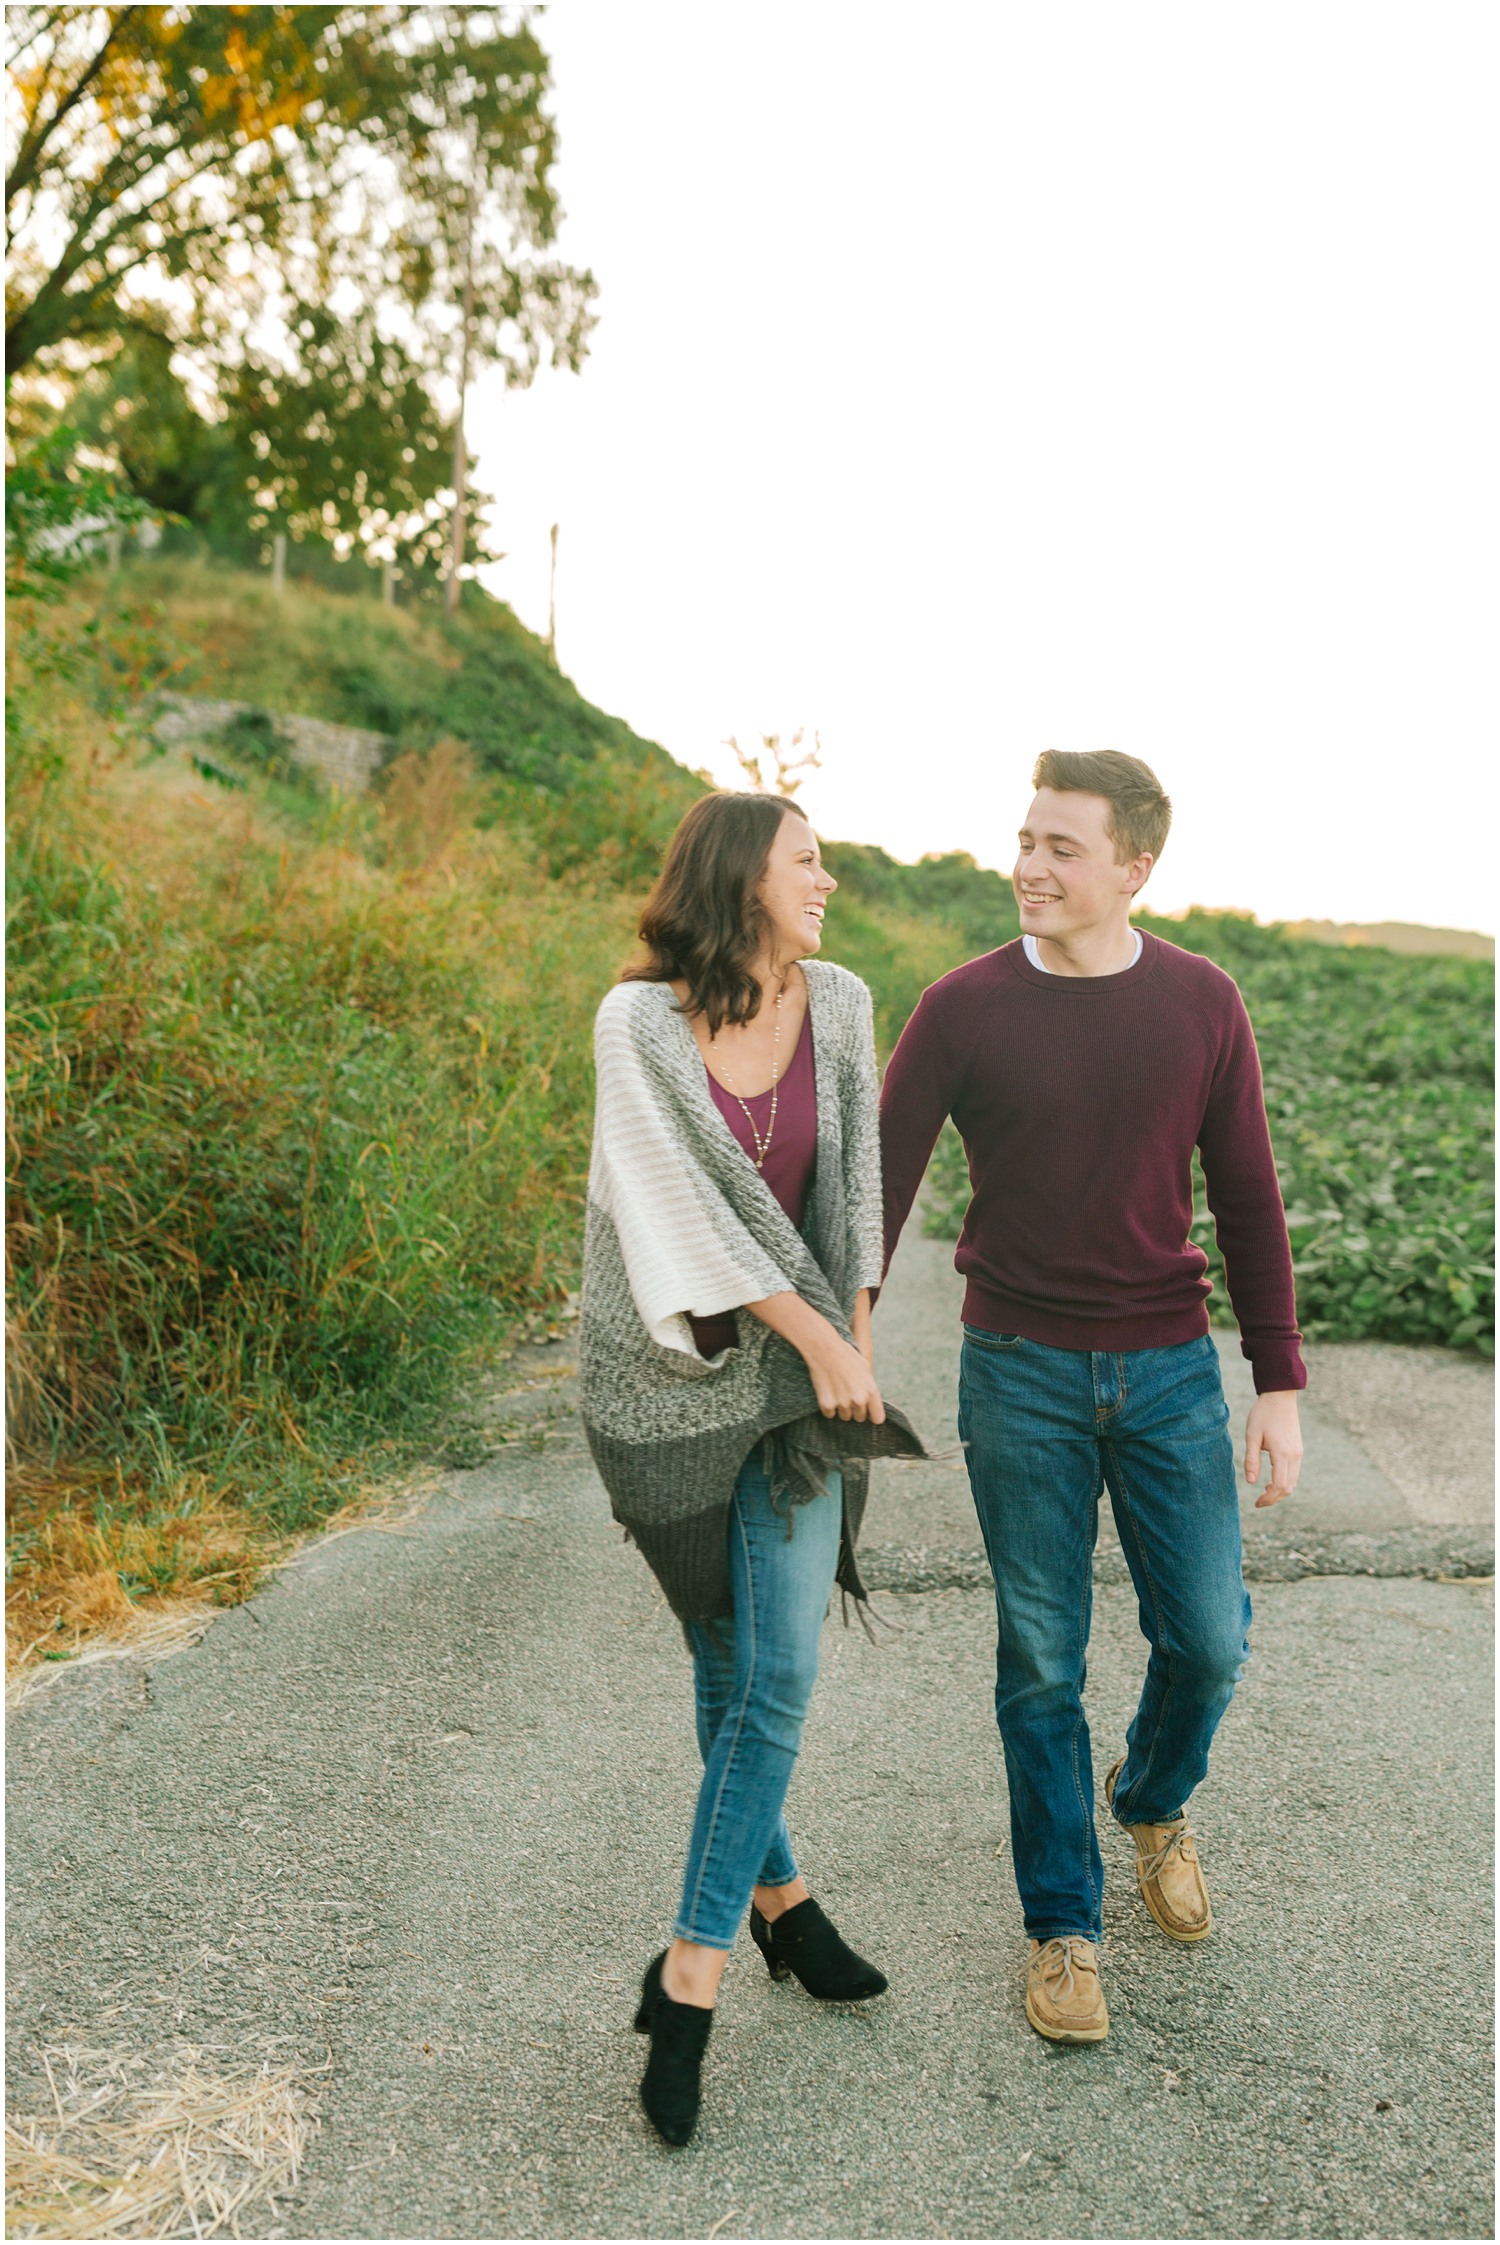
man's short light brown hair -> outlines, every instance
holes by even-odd
[[[1116,751],[1080,752],[1048,750],[1039,757],[1033,775],[1033,786],[1061,792],[1082,792],[1104,797],[1110,806],[1108,830],[1114,840],[1118,863],[1127,864],[1144,852],[1156,859],[1160,856],[1171,825],[1172,805],[1152,770],[1140,760]]]

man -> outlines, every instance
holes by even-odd
[[[1268,1452],[1271,1477],[1257,1504],[1275,1504],[1295,1488],[1302,1458],[1296,1392],[1304,1386],[1288,1241],[1251,1027],[1234,981],[1206,960],[1131,928],[1130,911],[1166,841],[1172,807],[1148,766],[1123,754],[1047,752],[1038,763],[1014,874],[1023,936],[929,987],[904,1031],[886,1075],[882,1103],[887,1258],[897,1242],[944,1119],[951,1114],[965,1144],[974,1192],[954,1259],[967,1278],[958,1424],[997,1594],[997,1713],[1009,1780],[1013,1859],[1030,1944],[1025,2011],[1038,2032],[1060,2042],[1102,2041],[1109,2021],[1098,1969],[1102,1891],[1089,1734],[1082,1704],[1098,1501],[1106,1486],[1151,1650],[1139,1708],[1104,1788],[1113,1815],[1135,1839],[1139,1891],[1163,1932],[1190,1943],[1211,1932],[1210,1904],[1185,1810],[1248,1652],[1237,1488],[1218,1358],[1208,1331],[1206,1257],[1190,1243],[1192,1155],[1197,1147],[1257,1400],[1248,1418],[1244,1471],[1253,1486]]]

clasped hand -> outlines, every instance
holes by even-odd
[[[886,1413],[873,1371],[869,1292],[862,1289],[855,1302],[852,1323],[855,1343],[847,1342],[835,1326],[794,1292],[786,1291],[746,1305],[750,1311],[799,1349],[807,1368],[822,1416],[883,1425]]]
[[[832,1326],[827,1326],[827,1343],[805,1356],[822,1416],[881,1425],[886,1417],[883,1402],[871,1365],[862,1351],[842,1339]]]

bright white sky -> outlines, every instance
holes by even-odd
[[[557,0],[539,18],[555,67],[566,253],[600,278],[600,327],[581,377],[546,374],[524,396],[481,381],[468,421],[506,559],[486,579],[535,628],[546,629],[548,525],[560,521],[558,655],[583,692],[688,763],[737,784],[723,736],[818,728],[825,760],[802,794],[823,832],[911,856],[957,847],[1006,868],[1040,748],[1115,747],[1148,759],[1177,803],[1175,830],[1148,894],[1162,911],[1199,901],[1283,917],[1396,918],[1493,929],[1493,903],[1461,871],[1496,749],[1493,667],[1500,357],[1493,281],[1500,172],[1492,126],[1500,15],[1486,5],[1270,0],[1252,10],[1180,0],[933,5]]]

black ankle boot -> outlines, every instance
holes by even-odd
[[[666,1951],[661,1952],[648,1967],[634,2024],[637,2032],[650,2035],[651,2049],[640,2090],[641,2102],[650,2120],[667,2143],[677,2147],[686,2145],[694,2132],[700,2105],[700,2070],[713,2019],[713,2009],[677,2002],[666,1994],[661,1983]]]
[[[851,1950],[811,1896],[769,1922],[752,1902],[749,1928],[774,1980],[794,1974],[810,1995],[828,2001],[863,2001],[887,1990],[887,1977]]]

